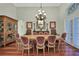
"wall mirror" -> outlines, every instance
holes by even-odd
[[[41,32],[43,28],[44,30],[45,26],[45,20],[37,20],[37,28],[40,29]]]

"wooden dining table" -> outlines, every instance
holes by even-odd
[[[24,35],[24,37],[26,37],[31,40],[36,40],[37,38],[37,37],[41,36],[45,38],[45,41],[47,41],[49,36],[56,36],[56,40],[59,40],[61,37],[58,35]]]

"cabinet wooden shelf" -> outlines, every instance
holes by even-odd
[[[5,34],[2,32],[0,32],[0,34]]]
[[[7,46],[5,45],[11,42],[15,41],[14,37],[14,33],[15,35],[17,31],[17,23],[18,21],[14,19],[7,16],[1,15],[0,18],[0,42],[2,42],[2,44],[0,44],[0,47],[2,45]]]
[[[14,40],[8,40],[10,41],[6,41],[6,44],[16,41]]]

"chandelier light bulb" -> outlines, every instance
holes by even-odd
[[[37,16],[37,15],[38,14],[34,15]]]
[[[38,10],[38,12],[41,12],[41,10]]]
[[[46,13],[43,14],[46,15]]]
[[[39,14],[42,14],[42,12],[39,12]]]
[[[44,13],[46,11],[43,10],[42,12]]]
[[[43,17],[42,18],[43,20]]]

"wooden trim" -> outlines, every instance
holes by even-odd
[[[5,15],[0,15],[0,17],[6,17],[12,19],[16,21],[19,21],[15,19]]]

